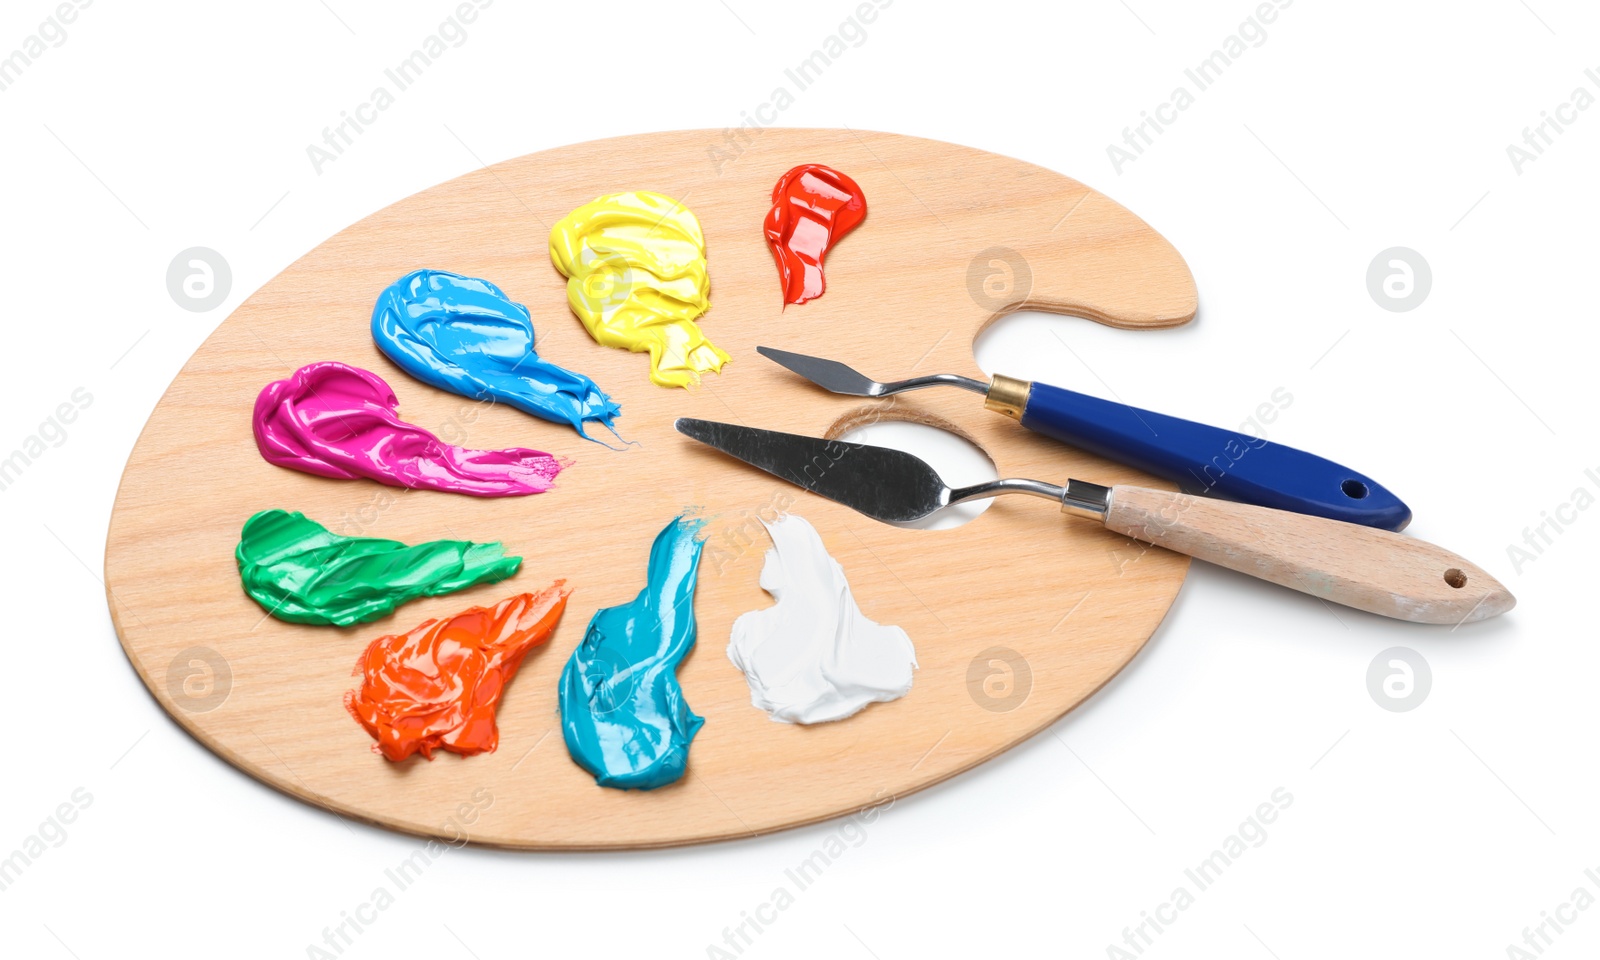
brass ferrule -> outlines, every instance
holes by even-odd
[[[985,405],[986,409],[997,412],[1016,420],[1020,420],[1027,405],[1032,385],[1030,381],[1022,380],[996,374],[992,378],[986,394]]]

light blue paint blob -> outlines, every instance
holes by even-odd
[[[585,636],[565,666],[560,682],[559,700],[564,736],[571,757],[603,786],[624,789],[653,789],[679,780],[685,771],[690,744],[704,721],[688,707],[675,674],[676,666],[694,645],[697,631],[693,602],[703,541],[696,537],[705,522],[679,516],[657,535],[650,551],[646,586],[631,603],[599,610],[591,620]]]
[[[379,295],[372,318],[372,336],[381,351],[408,374],[427,384],[477,400],[491,399],[553,422],[568,424],[588,440],[583,423],[594,420],[616,433],[614,422],[620,407],[588,377],[541,360],[535,351],[535,334],[527,308],[509,299],[494,283],[442,271],[418,270],[401,278]]]

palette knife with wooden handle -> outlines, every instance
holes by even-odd
[[[1004,494],[1024,494],[1056,501],[1067,515],[1099,521],[1115,532],[1327,600],[1396,619],[1432,624],[1458,624],[1494,617],[1514,607],[1514,596],[1490,574],[1449,550],[1402,534],[1303,514],[1128,485],[1105,486],[1072,479],[1062,486],[1026,479],[1004,479],[953,489],[926,462],[904,451],[680,417],[675,423],[677,431],[789,482],[878,520],[893,523],[914,521],[952,504]]]

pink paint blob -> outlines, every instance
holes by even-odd
[[[289,378],[270,383],[260,392],[254,408],[253,429],[259,450],[268,462],[308,473],[338,479],[368,478],[390,486],[438,490],[484,497],[520,496],[545,492],[553,486],[555,476],[571,462],[531,449],[473,450],[444,443],[432,433],[398,418],[396,397],[389,385],[375,373],[327,360],[302,367]]]

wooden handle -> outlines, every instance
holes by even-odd
[[[1319,517],[1121,484],[1113,488],[1104,526],[1114,531],[1330,601],[1401,620],[1451,625],[1490,618],[1513,608],[1516,599],[1487,572],[1446,549],[1400,534]]]

